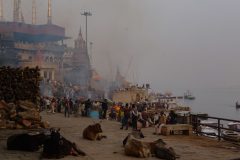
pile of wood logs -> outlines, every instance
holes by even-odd
[[[38,67],[34,68],[27,68],[29,67],[23,68],[14,68],[8,67],[2,66],[4,67],[0,67],[0,98],[1,100],[5,100],[7,102],[15,102],[19,100],[28,100],[32,102],[36,103],[38,98],[40,95],[40,87],[39,89],[41,79],[40,74],[40,70]]]
[[[7,103],[3,100],[1,101],[0,102],[0,128],[17,129],[26,129],[44,128],[48,128],[49,126],[48,122],[42,122],[38,107],[37,105],[29,101],[19,101],[15,103]]]
[[[0,128],[18,129],[27,128],[46,128],[50,126],[45,122],[41,122],[41,118],[39,112],[38,102],[40,95],[40,81],[41,81],[39,69],[38,67],[34,68],[20,68],[0,67]]]

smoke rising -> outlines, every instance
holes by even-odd
[[[200,0],[173,0],[171,1],[165,0],[72,0],[53,0],[53,23],[62,26],[66,27],[66,35],[76,39],[80,25],[85,33],[85,18],[79,14],[84,11],[91,11],[93,15],[88,20],[88,40],[93,42],[92,55],[93,66],[101,73],[102,77],[114,78],[117,66],[118,66],[123,75],[126,75],[128,80],[141,83],[150,83],[153,88],[165,90],[201,88],[202,87],[239,86],[240,77],[238,71],[238,61],[240,58],[240,39],[239,30],[240,26],[239,19],[240,10],[238,8],[240,2],[236,0]],[[47,0],[41,0],[36,2],[38,7],[37,14],[37,20],[38,24],[47,23]],[[22,6],[26,22],[31,23],[31,0],[22,0]],[[12,1],[4,0],[4,11],[5,19],[12,20]],[[128,68],[131,57],[133,57],[132,63]],[[66,41],[70,46],[74,41]]]

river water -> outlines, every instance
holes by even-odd
[[[207,88],[205,89],[198,89],[194,90],[193,95],[197,98],[194,100],[180,100],[180,102],[189,106],[191,106],[192,112],[197,112],[206,113],[210,116],[225,118],[231,119],[240,120],[240,109],[236,109],[235,104],[237,100],[240,104],[240,88]]]

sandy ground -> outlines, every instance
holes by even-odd
[[[120,130],[120,124],[114,121],[104,120],[102,122],[102,127],[105,135],[107,135],[107,139],[104,139],[100,141],[89,141],[82,138],[82,132],[85,127],[93,123],[93,119],[81,117],[74,117],[66,118],[61,114],[47,114],[43,112],[41,117],[45,120],[49,121],[52,127],[61,127],[61,134],[66,138],[77,143],[79,147],[89,155],[85,157],[80,156],[78,157],[68,156],[62,159],[75,160],[123,160],[138,159],[140,158],[129,157],[124,155],[124,151],[122,145],[122,141],[125,137],[131,130]],[[180,156],[179,160],[229,160],[235,158],[240,158],[240,146],[232,144],[228,142],[222,141],[219,142],[216,140],[205,137],[176,135],[166,136],[152,135],[154,128],[145,128],[142,130],[147,140],[155,140],[161,137],[168,145],[173,147]],[[11,151],[6,150],[6,141],[8,136],[15,133],[24,132],[20,130],[0,130],[0,160],[31,160],[40,159],[41,150],[33,153],[29,152]],[[154,157],[153,157],[147,159],[152,160],[158,159]]]

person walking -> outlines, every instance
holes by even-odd
[[[106,116],[108,108],[108,106],[107,102],[108,104],[107,99],[104,99],[103,103],[102,104],[102,118],[105,119],[106,119]]]
[[[57,112],[60,113],[61,113],[61,107],[62,103],[61,105],[62,102],[60,98],[57,98]]]
[[[51,112],[54,113],[55,113],[56,103],[56,99],[53,97],[51,101]]]
[[[40,111],[43,111],[45,108],[45,104],[46,106],[45,102],[44,97],[41,97],[40,100]]]
[[[65,117],[68,117],[69,119],[70,113],[70,109],[68,99],[65,97],[64,96],[63,103],[63,107],[65,108],[65,112],[64,113]]]
[[[85,100],[84,112],[84,116],[88,117],[90,115],[90,111],[92,104],[90,99],[89,98],[86,102]]]
[[[68,101],[69,107],[69,113],[72,114],[73,114],[73,102],[71,98],[70,97]]]
[[[48,96],[47,98],[46,96],[45,101],[47,111],[48,110],[50,110],[50,103],[51,103]]]
[[[138,116],[138,111],[135,105],[136,104],[132,104],[131,118],[132,122],[132,126],[133,130],[137,130],[137,126]]]
[[[124,109],[124,113],[122,121],[122,125],[120,129],[123,129],[125,125],[127,131],[128,129],[129,122],[128,124],[130,116],[130,111],[128,103],[127,103]]]

